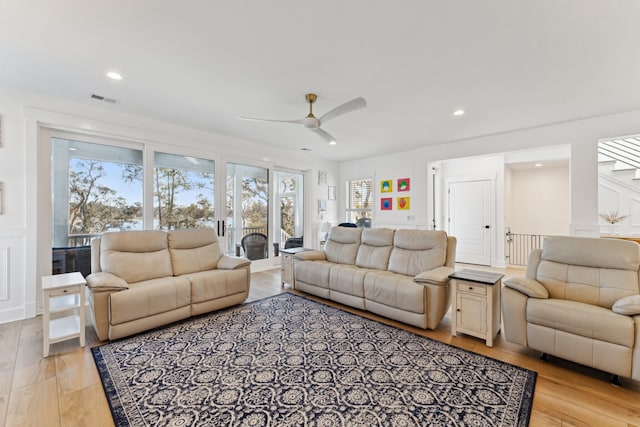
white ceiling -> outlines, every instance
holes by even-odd
[[[0,0],[0,86],[15,87],[282,147],[313,149],[308,155],[340,160],[357,158],[552,123],[640,109],[640,0],[486,0],[482,1],[294,0],[181,0]],[[305,117],[308,109],[303,96],[310,91],[319,94],[313,111],[319,115],[356,96],[366,97],[369,107],[335,119],[322,126],[339,140],[334,148],[303,127],[289,124],[238,121],[238,115],[292,120]],[[112,105],[89,99],[92,92],[118,100]],[[125,79],[115,83],[104,76],[111,69],[120,72]],[[455,109],[465,109],[465,116],[453,117]]]

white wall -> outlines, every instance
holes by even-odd
[[[522,234],[553,235],[569,235],[570,211],[569,170],[568,166],[536,169],[512,170],[511,175],[510,220],[504,224],[511,229],[511,233]]]
[[[0,88],[0,116],[2,120],[2,145],[0,149],[0,182],[3,188],[3,213],[0,217],[0,323],[33,316],[41,310],[41,276],[51,274],[51,233],[50,142],[45,136],[48,129],[54,129],[142,143],[145,149],[184,153],[216,160],[220,164],[228,161],[241,162],[272,168],[276,165],[305,172],[305,244],[318,246],[313,236],[322,220],[309,212],[315,212],[317,198],[326,198],[327,187],[317,184],[318,169],[327,170],[329,183],[337,183],[337,162],[322,160],[307,152],[279,149],[238,139],[165,123],[115,111],[117,107],[103,108],[94,107],[8,88]],[[328,205],[328,216],[337,217],[337,204]]]

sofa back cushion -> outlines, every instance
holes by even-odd
[[[216,232],[211,229],[195,229],[193,230],[174,230],[168,232],[168,243],[170,252],[174,275],[180,275],[215,269],[221,254]]]
[[[383,228],[366,228],[362,230],[361,243],[358,249],[355,263],[358,267],[383,270],[387,270],[390,254],[393,247],[394,230]]]
[[[331,262],[343,264],[355,264],[357,252],[360,245],[361,239],[362,228],[341,227],[333,227],[330,232],[324,248],[327,260]]]
[[[388,270],[397,273],[412,276],[444,265],[446,260],[447,248],[447,234],[443,231],[419,230],[396,230],[394,237],[394,245],[390,255]]]
[[[102,234],[100,245],[100,264],[101,270],[115,275],[130,283],[134,283],[146,280],[169,276],[173,274],[167,239],[167,234],[163,231],[122,231],[120,232],[107,232]]]
[[[545,238],[535,278],[546,287],[552,298],[576,301],[609,308],[620,298],[639,293],[638,276],[640,257],[640,245],[634,242],[614,239],[559,236],[553,236]]]

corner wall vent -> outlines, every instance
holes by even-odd
[[[117,102],[115,99],[106,97],[101,95],[95,94],[91,94],[91,98],[97,100],[109,103],[114,104]]]

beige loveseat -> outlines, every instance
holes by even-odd
[[[299,290],[422,328],[435,329],[450,306],[449,276],[454,270],[456,239],[442,231],[333,227],[330,232],[323,251],[298,252],[294,260],[294,287]]]
[[[508,341],[532,348],[543,353],[555,356],[611,373],[615,382],[618,375],[640,380],[640,294],[639,279],[640,247],[637,243],[624,240],[556,236],[545,238],[542,249],[533,250],[530,254],[525,277],[514,277],[504,280],[502,307],[505,337]]]
[[[100,238],[92,239],[92,273],[86,279],[90,290],[89,298],[93,323],[100,340],[116,339],[203,313],[241,303],[248,297],[250,282],[250,261],[244,258],[221,256],[216,233],[210,229],[196,230],[106,232]]]

